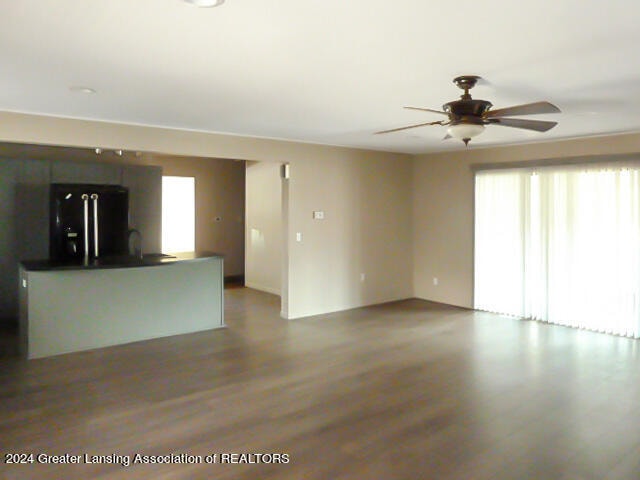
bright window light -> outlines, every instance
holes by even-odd
[[[162,191],[162,250],[167,253],[186,252],[191,252],[195,250],[195,177],[163,176]]]
[[[553,323],[631,337],[640,338],[640,169],[609,168],[604,169],[593,166],[571,167],[541,167],[535,174],[526,169],[506,171],[486,171],[476,173],[475,208],[475,308]]]

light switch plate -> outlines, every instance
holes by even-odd
[[[313,214],[313,219],[319,220],[323,220],[324,218],[324,211],[314,211]]]

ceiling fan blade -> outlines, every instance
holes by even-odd
[[[411,109],[413,110],[424,111],[429,112],[436,113],[448,116],[449,115],[445,112],[432,109],[416,107],[406,106],[403,108],[407,109]]]
[[[546,101],[538,102],[520,105],[494,110],[490,110],[484,114],[484,118],[490,118],[510,116],[541,114],[552,113],[559,113],[560,109],[556,106]]]
[[[489,119],[490,124],[505,126],[530,130],[541,132],[545,132],[556,126],[557,122],[548,121],[532,120],[519,119],[501,118],[497,118],[495,119]]]
[[[449,134],[447,133],[443,139],[442,138],[443,142],[445,140],[449,140],[447,139],[454,138]]]
[[[391,129],[375,132],[375,134],[382,134],[394,132],[409,129],[415,128],[423,126],[434,125],[443,125],[443,121],[437,121],[433,122],[429,122],[417,124],[412,125],[398,128]]]

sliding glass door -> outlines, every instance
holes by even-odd
[[[476,174],[475,211],[475,308],[484,310],[576,327],[634,337],[640,336],[640,171],[636,168],[573,167],[480,171]]]

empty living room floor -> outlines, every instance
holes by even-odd
[[[0,358],[0,478],[7,479],[367,479],[636,479],[640,477],[640,349],[638,341],[459,309],[415,299],[291,321],[279,318],[279,297],[244,288],[225,290],[227,328],[30,361]]]

